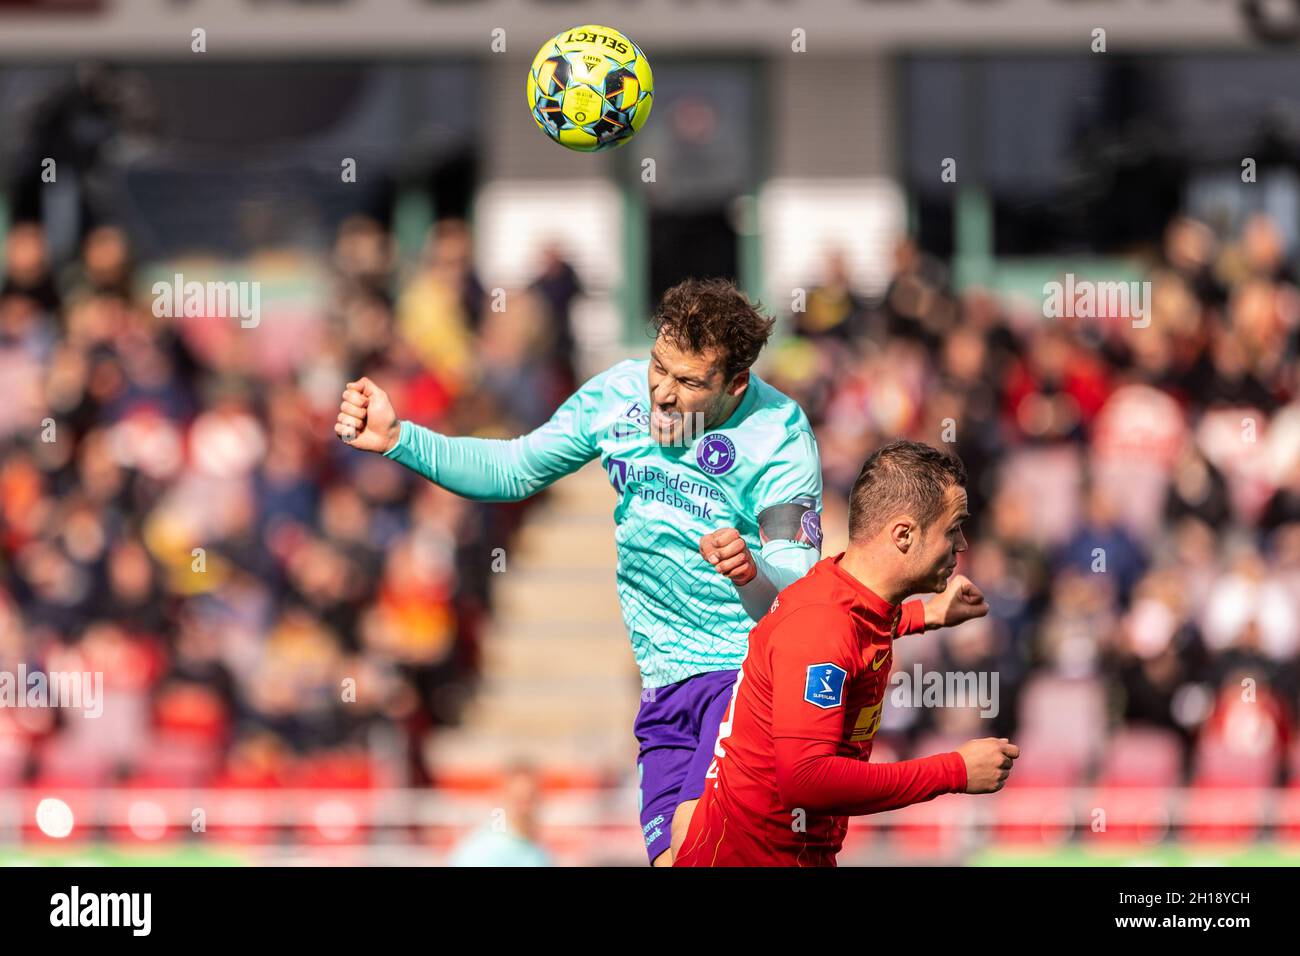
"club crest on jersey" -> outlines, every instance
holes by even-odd
[[[626,487],[628,476],[628,462],[612,456],[606,462],[606,468],[611,483],[616,493],[621,495]]]
[[[736,451],[733,443],[726,435],[714,434],[703,437],[699,445],[696,456],[699,467],[709,475],[720,475],[726,472],[736,463]]]
[[[808,666],[804,700],[822,709],[828,709],[842,705],[846,670],[828,662]]]

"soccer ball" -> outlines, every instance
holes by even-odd
[[[653,97],[653,75],[644,53],[630,39],[614,29],[596,25],[584,25],[562,32],[544,43],[532,63],[526,83],[527,104],[539,128],[558,143],[572,150],[594,152],[623,145],[644,125],[651,109]]]

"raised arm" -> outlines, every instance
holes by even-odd
[[[512,501],[526,498],[598,456],[591,423],[596,413],[603,376],[598,376],[564,402],[547,423],[518,439],[500,440],[445,436],[411,422],[398,420],[386,393],[367,378],[348,383],[335,429],[340,438],[363,450],[380,453],[460,496],[481,501]]]

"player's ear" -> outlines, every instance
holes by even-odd
[[[917,540],[919,535],[916,523],[910,516],[900,516],[891,523],[890,528],[891,539],[897,548],[903,553],[907,553]]]
[[[750,378],[750,372],[748,368],[738,373],[731,381],[726,388],[726,392],[734,397],[740,394],[744,389],[748,383]]]

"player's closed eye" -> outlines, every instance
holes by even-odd
[[[676,381],[683,386],[692,389],[698,389],[702,387],[702,383],[689,379],[676,378]],[[654,364],[656,372],[665,375],[669,374],[663,366],[656,360]]]

